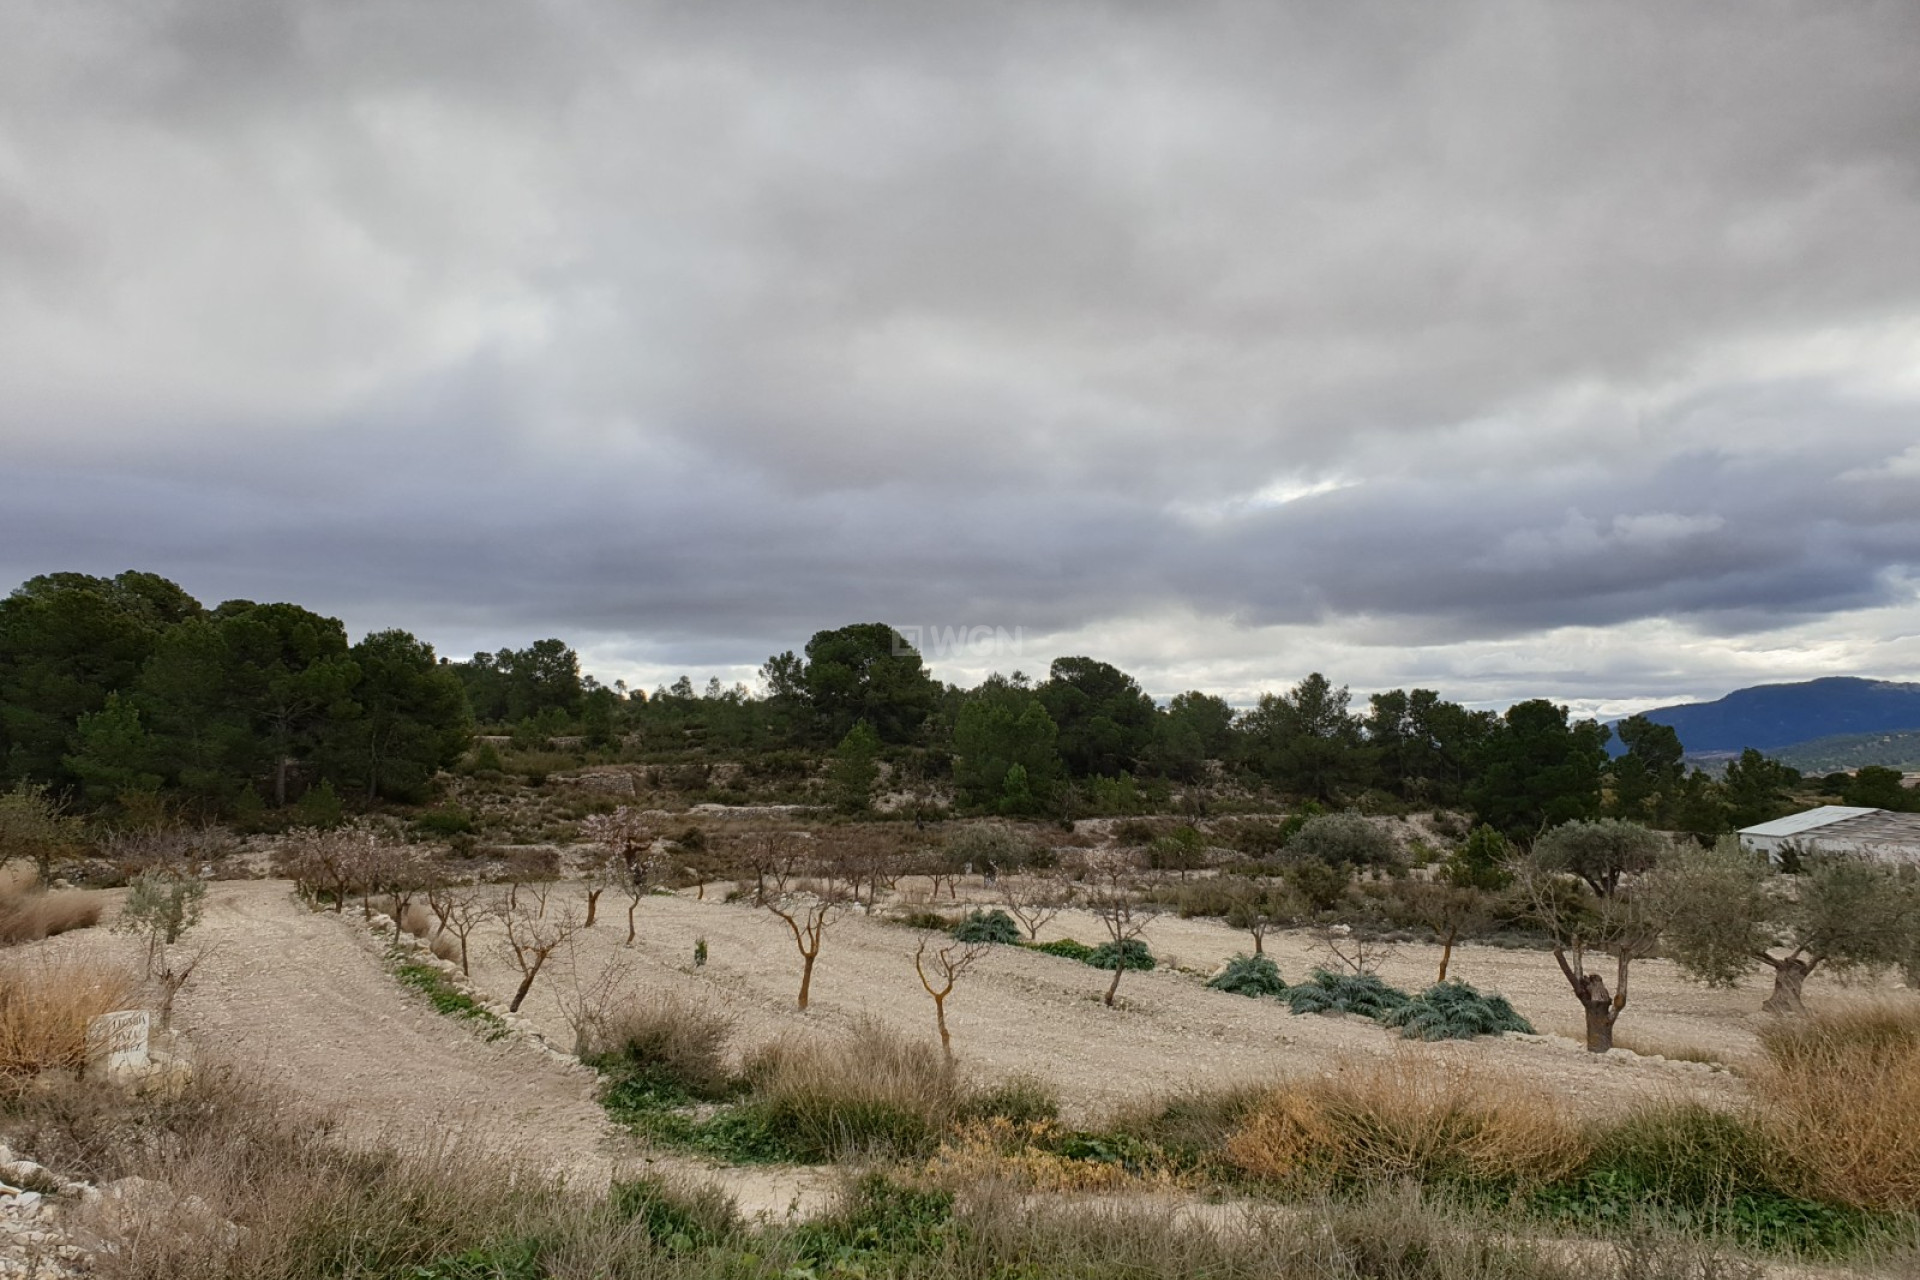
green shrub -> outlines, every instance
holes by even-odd
[[[1456,979],[1436,984],[1400,1006],[1379,1017],[1384,1026],[1399,1028],[1405,1037],[1430,1041],[1465,1039],[1508,1032],[1534,1034],[1533,1025],[1515,1011],[1506,999],[1498,995],[1484,996],[1468,984]]]
[[[1147,945],[1138,939],[1129,939],[1117,946],[1111,942],[1100,944],[1087,956],[1085,962],[1095,968],[1109,970],[1119,967],[1129,970],[1144,971],[1154,969],[1156,962]]]
[[[1593,1153],[1577,1177],[1538,1192],[1531,1201],[1535,1210],[1594,1224],[1623,1224],[1648,1215],[1735,1238],[1755,1247],[1831,1252],[1846,1248],[1875,1228],[1871,1214],[1806,1199],[1794,1193],[1797,1166],[1793,1156],[1755,1118],[1689,1103],[1646,1108],[1598,1133]]]
[[[1380,827],[1357,813],[1318,814],[1307,819],[1287,843],[1285,853],[1289,860],[1316,860],[1333,866],[1383,866],[1395,861],[1397,852],[1393,839]]]
[[[1022,1073],[1015,1075],[968,1098],[962,1106],[962,1114],[969,1118],[1000,1118],[1016,1124],[1027,1124],[1058,1119],[1059,1101],[1051,1086],[1037,1076]]]
[[[843,1194],[841,1203],[831,1212],[794,1230],[800,1256],[828,1267],[828,1274],[854,1276],[870,1274],[860,1260],[862,1255],[938,1256],[953,1230],[954,1197],[950,1192],[902,1186],[877,1171],[860,1176]]]
[[[608,1205],[619,1219],[639,1222],[651,1241],[665,1251],[676,1255],[709,1249],[737,1237],[742,1226],[734,1200],[720,1188],[711,1184],[683,1190],[653,1177],[611,1185]]]
[[[976,909],[970,912],[965,919],[952,929],[952,935],[959,941],[970,943],[987,943],[1018,944],[1022,938],[1022,932],[1016,921],[1006,912],[996,908],[986,912]]]
[[[957,923],[953,918],[933,910],[913,910],[889,918],[894,922],[909,928],[941,932],[953,931]]]
[[[1056,941],[1033,945],[1029,949],[1051,955],[1084,963],[1089,962],[1095,948],[1066,937]]]
[[[1221,971],[1207,983],[1209,988],[1251,997],[1278,996],[1288,990],[1276,964],[1264,954],[1249,956],[1236,954]]]
[[[412,822],[417,832],[426,835],[445,838],[475,833],[476,826],[473,816],[468,810],[455,807],[428,810],[417,815]]]
[[[1295,1014],[1326,1013],[1353,1013],[1377,1019],[1407,1003],[1410,998],[1405,992],[1388,986],[1374,974],[1354,975],[1315,969],[1308,982],[1290,987],[1281,997]]]

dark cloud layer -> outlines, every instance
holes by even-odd
[[[612,667],[734,669],[846,619],[1019,628],[1137,665],[1161,692],[1196,682],[1245,693],[1326,660],[1363,687],[1421,677],[1491,700],[1525,687],[1590,699],[1698,693],[1769,674],[1919,674],[1920,453],[1920,11],[1911,6],[1418,4],[665,5],[13,3],[0,6],[0,570],[158,568],[202,594],[297,597],[365,627],[397,620],[452,647],[579,635]]]

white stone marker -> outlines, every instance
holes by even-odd
[[[127,1010],[100,1015],[89,1022],[87,1036],[89,1063],[101,1069],[109,1078],[125,1072],[146,1070],[149,1066],[150,1014],[145,1010]]]

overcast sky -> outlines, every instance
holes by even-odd
[[[1920,4],[1888,3],[953,3],[344,2],[0,0],[0,588],[47,570],[154,569],[204,598],[293,599],[365,630],[404,625],[453,655],[559,634],[605,679],[737,678],[820,628],[864,619],[991,636],[928,657],[953,681],[1080,651],[1120,664],[1161,697],[1194,686],[1245,701],[1318,668],[1361,691],[1418,683],[1482,705],[1542,694],[1607,713],[1825,673],[1920,678]]]

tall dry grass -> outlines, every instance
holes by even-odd
[[[15,1091],[29,1078],[51,1069],[83,1069],[87,1059],[87,1026],[93,1017],[128,1007],[139,988],[139,977],[130,969],[107,962],[71,957],[33,956],[0,965],[0,1091]]]
[[[1400,1056],[1318,1077],[1287,1082],[1251,1108],[1225,1145],[1228,1158],[1241,1172],[1306,1192],[1409,1179],[1425,1183],[1466,1182],[1521,1191],[1563,1178],[1581,1166],[1591,1152],[1591,1139],[1571,1116],[1568,1103],[1515,1078],[1465,1069],[1423,1057]]]
[[[103,912],[99,894],[81,891],[49,892],[35,888],[31,875],[13,874],[0,880],[0,947],[32,942],[73,930],[97,925]]]
[[[718,1099],[733,1091],[734,1082],[728,1060],[728,1046],[735,1027],[734,1019],[724,1012],[674,992],[662,991],[612,1002],[605,1008],[584,1008],[575,1028],[581,1058],[597,1063],[610,1075],[621,1078],[637,1078],[682,1091],[695,1098]]]
[[[930,1150],[961,1114],[969,1095],[932,1044],[909,1039],[878,1023],[863,1022],[842,1035],[830,1036],[789,1034],[746,1055],[741,1072],[762,1125],[779,1135],[789,1150],[807,1159],[838,1159],[852,1156],[921,1154]]]
[[[988,1178],[949,1198],[871,1175],[849,1183],[840,1204],[808,1223],[751,1226],[712,1192],[657,1182],[618,1185],[604,1198],[565,1185],[501,1152],[458,1146],[351,1149],[334,1142],[327,1125],[230,1071],[207,1069],[176,1094],[139,1096],[77,1080],[17,1098],[4,1108],[9,1137],[48,1166],[98,1182],[135,1175],[152,1180],[135,1213],[116,1217],[76,1212],[74,1225],[102,1233],[90,1274],[101,1280],[306,1280],[310,1277],[550,1277],[555,1280],[643,1276],[672,1280],[776,1280],[797,1275],[867,1276],[875,1280],[976,1280],[980,1277],[1123,1276],[1141,1280],[1613,1280],[1692,1280],[1753,1274],[1684,1237],[1657,1240],[1624,1265],[1603,1251],[1567,1249],[1518,1237],[1507,1221],[1438,1200],[1404,1184],[1265,1212],[1177,1204],[1169,1200],[1035,1197]]]
[[[1765,1105],[1769,1124],[1806,1173],[1814,1196],[1872,1210],[1920,1211],[1920,1000],[1864,1001],[1811,1016],[1776,1019],[1760,1033],[1768,1064],[1753,1077],[1753,1088]]]

